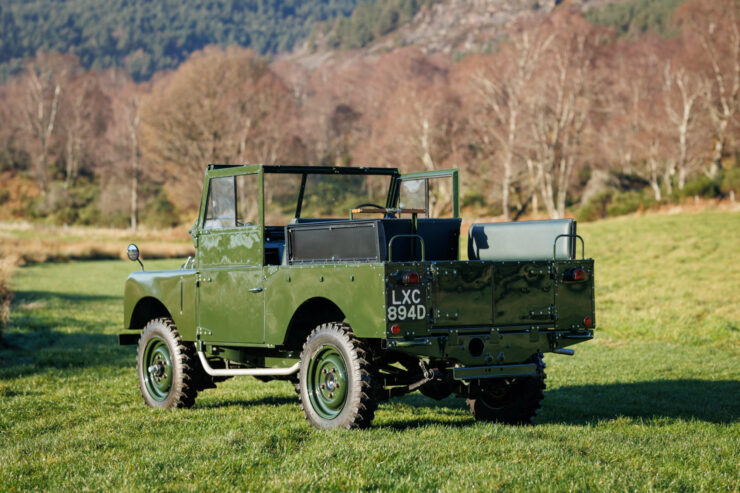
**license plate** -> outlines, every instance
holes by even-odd
[[[391,322],[395,321],[412,320],[422,320],[427,316],[424,292],[422,286],[412,287],[399,287],[392,288],[388,293],[387,306],[387,320]]]

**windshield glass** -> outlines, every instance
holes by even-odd
[[[318,174],[307,176],[306,186],[301,213],[301,217],[308,218],[348,218],[350,209],[362,204],[373,203],[385,208],[390,182],[390,176],[376,175],[343,175]]]
[[[300,214],[300,218],[348,219],[350,209],[362,204],[372,203],[385,208],[391,179],[390,169],[388,175],[352,174],[315,174],[307,173]],[[266,172],[264,191],[266,225],[287,225],[295,216],[299,198],[303,173],[274,173]]]
[[[264,200],[265,224],[273,226],[283,226],[288,224],[295,216],[297,203],[299,196],[302,175],[298,174],[276,173],[264,173]]]

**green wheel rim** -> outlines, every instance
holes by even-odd
[[[143,369],[145,384],[147,390],[150,396],[155,400],[160,402],[165,400],[169,394],[172,384],[172,363],[169,349],[165,341],[158,337],[153,337],[147,344],[144,351],[143,362]]]
[[[329,420],[336,418],[343,411],[346,401],[348,388],[347,369],[344,359],[336,347],[328,345],[324,345],[319,348],[308,363],[307,374],[307,389],[311,406],[320,417]]]

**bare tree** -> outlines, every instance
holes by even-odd
[[[547,26],[555,31],[555,37],[537,71],[534,82],[535,86],[528,94],[529,125],[532,133],[533,157],[537,172],[537,179],[544,205],[552,218],[564,217],[567,197],[573,170],[578,159],[584,130],[594,101],[592,65],[594,54],[595,31],[581,18],[565,13],[566,17],[555,19],[559,24]]]
[[[128,210],[130,229],[135,231],[139,228],[140,198],[140,182],[144,173],[140,143],[140,110],[141,100],[149,88],[147,84],[139,85],[133,83],[129,77],[121,72],[114,71],[109,74],[107,86],[112,103],[112,112],[106,134],[106,162],[111,166],[104,175],[116,185],[112,186],[116,193],[103,183],[104,195],[116,195],[121,198],[114,205],[119,212]],[[128,205],[121,208],[122,199],[127,196]],[[121,187],[117,184],[128,182],[128,187]]]
[[[24,73],[17,82],[20,94],[16,103],[17,117],[27,149],[32,156],[34,174],[42,194],[45,195],[49,187],[49,178],[48,163],[52,142],[58,122],[58,116],[66,78],[69,74],[69,67],[73,60],[68,57],[64,57],[54,54],[42,54],[34,60],[28,63]]]
[[[503,168],[503,178],[501,183],[503,216],[505,221],[509,221],[510,199],[514,160],[518,150],[517,148],[524,94],[538,64],[554,38],[553,33],[544,33],[540,28],[522,25],[512,36],[508,45],[495,57],[489,57],[487,63],[483,64],[473,80],[483,108],[488,111],[483,112],[482,133],[490,133],[500,150],[500,162]],[[527,160],[532,197],[535,193],[536,175],[533,171],[531,160]],[[483,141],[491,143],[484,136]]]
[[[736,120],[740,103],[740,18],[740,3],[736,0],[718,0],[711,2],[692,1],[682,5],[676,15],[683,32],[688,57],[692,62],[692,69],[700,74],[701,82],[704,91],[703,98],[711,122],[714,142],[708,173],[714,177],[718,170],[722,168],[722,160],[725,154],[733,124]]]
[[[678,173],[678,189],[683,189],[688,175],[690,140],[697,111],[697,101],[702,94],[703,87],[697,75],[681,66],[675,67],[668,61],[664,69],[664,103],[669,122],[674,126],[678,143],[678,155],[675,163]]]
[[[398,146],[408,152],[399,153],[399,157],[408,156],[410,163],[419,163],[424,171],[432,171],[442,168],[441,164],[453,152],[452,141],[458,102],[447,90],[445,81],[441,80],[426,86],[400,90],[403,95],[398,102],[400,114],[391,128],[392,135]],[[429,199],[430,217],[439,217],[445,209],[449,209],[451,202],[451,191],[445,179],[438,182],[438,189],[430,190]]]
[[[93,161],[99,154],[99,139],[103,136],[112,117],[110,99],[100,87],[99,74],[88,72],[77,77],[68,83],[67,96],[62,103],[59,113],[60,137],[65,164],[65,177],[64,188],[68,189],[75,184],[83,159],[87,158]]]
[[[209,48],[194,55],[169,77],[158,82],[151,93],[141,101],[141,124],[140,143],[145,161],[168,173],[171,182],[170,193],[187,209],[194,209],[198,204],[204,166],[209,163],[262,162],[275,162],[286,147],[282,145],[287,133],[281,123],[289,120],[292,107],[290,92],[262,59],[255,56],[251,51],[240,48],[219,49]]]
[[[356,124],[355,135],[368,135],[358,143],[354,152],[359,156],[372,162],[394,165],[405,171],[432,171],[442,168],[454,151],[460,103],[459,98],[450,91],[447,68],[435,63],[417,49],[406,49],[392,55],[382,57],[371,67],[367,78],[365,96],[372,94],[372,98],[357,100],[356,104],[362,111],[362,117],[370,122],[365,126],[362,121]],[[438,216],[447,210],[451,210],[451,190],[446,180],[435,180],[430,189],[430,215]]]
[[[141,163],[141,156],[138,139],[139,123],[139,115],[138,111],[139,105],[139,98],[133,94],[129,99],[124,110],[125,121],[127,125],[129,149],[129,157],[131,165],[130,222],[130,227],[132,231],[136,231],[138,227],[138,200],[139,178]]]
[[[661,184],[666,166],[673,166],[667,158],[668,138],[665,126],[666,115],[664,105],[654,103],[661,100],[663,88],[662,81],[654,76],[653,69],[659,65],[664,52],[661,48],[661,41],[656,38],[645,37],[639,40],[630,40],[621,42],[615,47],[614,54],[605,67],[608,85],[612,90],[606,93],[606,109],[603,126],[599,130],[600,140],[605,144],[608,151],[617,156],[622,172],[637,175],[648,181],[657,202],[663,197]]]

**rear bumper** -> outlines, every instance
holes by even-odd
[[[535,354],[546,353],[592,339],[594,330],[572,331],[532,328],[524,330],[507,330],[496,328],[473,328],[452,330],[445,334],[411,338],[387,339],[387,349],[406,353],[468,367],[497,367],[503,365],[515,365],[528,360]]]

